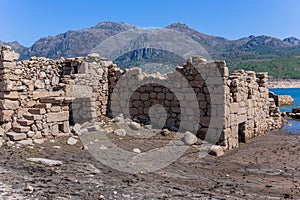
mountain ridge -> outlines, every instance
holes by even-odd
[[[295,72],[297,78],[300,78],[300,64],[296,57],[300,55],[300,39],[293,37],[288,37],[284,39],[280,39],[273,37],[264,35],[256,36],[252,35],[238,39],[232,40],[222,37],[204,34],[196,30],[181,22],[176,22],[165,27],[166,29],[175,30],[188,36],[200,44],[209,54],[214,59],[222,59],[226,60],[230,69],[243,68],[251,70],[268,70],[274,77],[278,76],[278,71],[274,71],[276,67],[283,69],[288,68],[291,72]],[[25,47],[17,42],[11,42],[9,43],[0,41],[0,46],[5,44],[9,45],[20,54],[20,59],[27,59],[33,56],[41,56],[55,59],[61,57],[70,57],[85,56],[88,54],[103,41],[110,37],[128,30],[139,28],[140,27],[122,22],[110,22],[101,22],[92,27],[79,30],[72,30],[53,36],[43,37],[38,40],[30,47]],[[152,60],[163,60],[160,53],[153,51],[144,50],[138,50],[128,54],[127,58],[123,57],[122,63],[127,60],[131,64],[133,60],[137,61],[137,55],[139,59],[150,61],[152,56],[160,56],[160,58],[155,57]],[[285,67],[284,59],[289,61],[288,59],[294,60]],[[288,78],[295,78],[293,73],[285,76]],[[265,61],[269,59],[271,61],[267,63]],[[261,65],[267,65],[267,68]],[[285,78],[280,76],[277,78]],[[146,53],[151,52],[151,55]],[[175,58],[174,60],[180,60]],[[126,67],[128,67],[125,62]]]

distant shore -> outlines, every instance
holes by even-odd
[[[274,80],[269,80],[269,88],[300,88],[300,79],[272,79]]]

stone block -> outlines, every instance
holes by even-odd
[[[13,51],[9,51],[10,50],[6,51],[2,51],[1,56],[1,60],[4,61],[15,61],[19,59],[19,54]]]
[[[25,114],[24,113],[23,117],[28,120],[42,120],[43,118],[43,116],[41,115],[33,115],[29,113]]]
[[[41,109],[39,108],[32,108],[28,110],[28,112],[34,115],[42,115],[46,113],[46,110],[42,108]]]
[[[58,91],[54,92],[33,92],[33,99],[38,99],[48,97],[58,97],[64,94],[63,91]]]
[[[46,118],[48,123],[51,122],[57,122],[68,121],[69,119],[69,113],[68,111],[64,111],[62,112],[54,113],[50,113],[46,114]]]
[[[58,124],[55,124],[50,127],[50,131],[51,135],[56,136],[59,134],[59,128]]]
[[[52,113],[53,112],[60,112],[61,111],[61,107],[59,106],[54,106],[50,109]]]
[[[14,110],[18,108],[20,104],[19,101],[15,101],[7,99],[2,99],[4,100],[0,100],[0,109],[7,110]]]
[[[51,103],[40,103],[42,104],[38,104],[33,107],[38,108],[50,109],[52,105]]]
[[[18,122],[21,126],[29,126],[33,124],[35,122],[31,120],[21,119],[19,119]]]
[[[9,140],[15,141],[19,141],[27,138],[27,135],[24,133],[9,132],[5,134],[11,139]]]
[[[17,132],[18,133],[27,133],[30,129],[30,127],[26,126],[15,126],[14,128],[13,126],[13,131]]]
[[[62,131],[64,133],[69,133],[70,131],[69,121],[65,121],[64,123],[59,125],[60,129],[59,127],[60,131]]]
[[[1,92],[0,94],[0,98],[5,99],[18,100],[19,99],[19,95],[18,92],[14,91],[12,92]]]
[[[12,120],[11,118],[14,113],[14,110],[1,110],[0,113],[0,121],[3,122],[8,122]]]

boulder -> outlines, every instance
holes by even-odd
[[[197,138],[195,135],[188,131],[186,131],[183,138],[182,139],[183,142],[187,145],[192,145],[196,143],[198,139]]]
[[[15,141],[19,141],[27,138],[27,135],[24,133],[9,132],[5,134],[11,139],[9,140]]]
[[[129,127],[134,130],[140,130],[141,127],[139,123],[131,121],[129,124]]]
[[[213,145],[209,148],[208,153],[209,154],[215,156],[222,156],[224,154],[224,150],[221,146],[217,145]]]

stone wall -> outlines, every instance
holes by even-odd
[[[9,139],[15,141],[25,140],[29,143],[34,142],[40,142],[44,138],[52,138],[61,135],[66,135],[70,134],[70,125],[77,123],[84,118],[84,120],[90,120],[106,113],[107,95],[108,86],[107,79],[107,67],[112,63],[97,56],[90,55],[88,58],[77,58],[53,60],[45,58],[39,58],[33,57],[29,60],[25,60],[17,62],[19,55],[11,50],[9,46],[3,46],[1,51],[0,72],[0,114],[1,132],[5,132]],[[91,92],[86,95],[86,91]]]
[[[143,123],[149,123],[152,106],[158,104],[165,108],[166,116],[166,122],[162,125],[176,131],[182,127],[182,125],[187,126],[187,130],[196,131],[200,138],[205,138],[208,134],[214,141],[228,149],[238,147],[240,142],[244,143],[249,139],[259,135],[263,134],[272,129],[281,127],[283,123],[279,110],[275,104],[274,99],[269,98],[268,81],[268,77],[267,73],[256,73],[252,71],[237,70],[229,76],[225,61],[206,62],[203,58],[198,57],[191,57],[183,67],[177,67],[177,72],[164,75],[156,74],[151,75],[142,73],[141,70],[136,68],[123,71],[113,68],[113,75],[109,78],[110,86],[110,93],[114,93],[115,98],[110,99],[111,107],[114,111],[114,117],[119,113],[123,113],[127,117],[132,118]],[[221,132],[219,139],[213,138],[216,135]],[[192,89],[192,92],[188,91],[189,85]],[[196,124],[187,122],[198,122]],[[157,119],[164,119],[162,116]],[[119,84],[119,88],[115,86]],[[183,77],[186,81],[182,80]]]
[[[136,68],[123,71],[109,61],[94,53],[84,58],[76,58],[53,60],[45,58],[34,58],[17,62],[18,55],[7,46],[3,46],[1,51],[0,70],[0,107],[1,135],[11,140],[24,140],[36,142],[44,138],[51,138],[61,135],[70,134],[70,126],[104,116],[114,117],[121,113],[127,117],[143,123],[155,123],[160,127],[166,127],[176,131],[183,131],[187,130],[196,132],[200,138],[208,138],[227,149],[238,147],[240,142],[246,142],[248,139],[264,133],[273,128],[279,128],[282,124],[282,119],[273,98],[269,98],[268,83],[268,77],[266,73],[255,73],[251,71],[238,70],[229,76],[225,61],[208,62],[200,57],[193,57],[187,60],[186,64],[176,68],[176,72],[164,75],[158,74],[145,74]]]

